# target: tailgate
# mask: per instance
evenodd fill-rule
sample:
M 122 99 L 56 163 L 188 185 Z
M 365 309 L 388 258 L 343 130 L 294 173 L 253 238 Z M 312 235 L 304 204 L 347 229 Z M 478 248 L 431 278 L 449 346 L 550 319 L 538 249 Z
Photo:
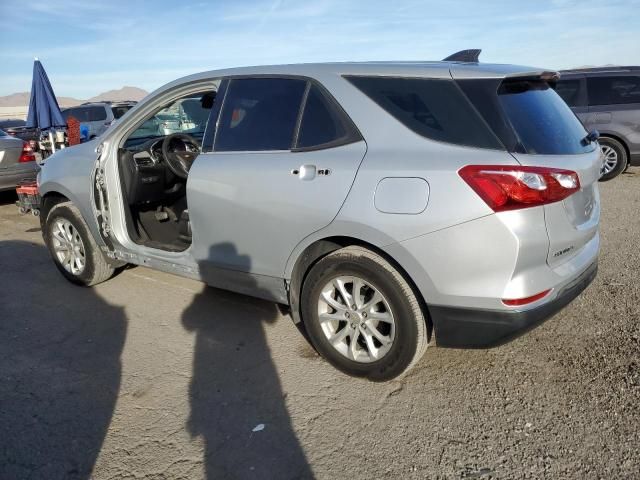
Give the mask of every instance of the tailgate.
M 581 189 L 561 202 L 545 205 L 545 219 L 549 240 L 549 250 L 547 262 L 550 266 L 556 266 L 572 258 L 597 234 L 600 211 L 598 180 L 600 175 L 601 157 L 600 149 L 596 149 L 591 153 L 571 155 L 540 155 L 512 154 L 522 165 L 543 166 L 571 170 L 577 172 L 580 180 Z

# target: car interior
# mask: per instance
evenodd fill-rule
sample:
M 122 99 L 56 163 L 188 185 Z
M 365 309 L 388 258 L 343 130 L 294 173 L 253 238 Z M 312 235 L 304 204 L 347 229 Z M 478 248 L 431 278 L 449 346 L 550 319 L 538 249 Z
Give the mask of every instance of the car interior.
M 144 122 L 124 140 L 118 154 L 118 163 L 122 191 L 125 203 L 125 216 L 130 237 L 136 243 L 153 248 L 176 252 L 183 251 L 190 246 L 192 240 L 186 194 L 186 185 L 189 169 L 199 153 L 207 122 L 216 97 L 216 91 L 212 90 L 182 97 L 165 106 Z

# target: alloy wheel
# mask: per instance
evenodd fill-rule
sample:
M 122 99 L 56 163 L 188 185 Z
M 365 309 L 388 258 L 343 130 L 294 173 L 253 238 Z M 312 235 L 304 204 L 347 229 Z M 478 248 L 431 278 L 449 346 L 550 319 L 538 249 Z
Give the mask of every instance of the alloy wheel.
M 374 285 L 356 276 L 338 276 L 327 283 L 321 292 L 318 302 L 318 317 L 322 330 L 330 344 L 341 354 L 351 360 L 361 363 L 369 363 L 379 360 L 388 353 L 394 343 L 396 326 L 394 316 L 387 300 Z
M 603 157 L 603 161 L 601 169 L 601 175 L 605 175 L 613 171 L 616 167 L 618 163 L 618 154 L 615 149 L 608 145 L 601 145 L 601 150 Z
M 73 275 L 79 275 L 84 271 L 86 263 L 85 250 L 83 242 L 77 229 L 68 220 L 59 218 L 54 223 L 52 227 L 52 246 L 58 261 L 63 266 L 65 270 Z

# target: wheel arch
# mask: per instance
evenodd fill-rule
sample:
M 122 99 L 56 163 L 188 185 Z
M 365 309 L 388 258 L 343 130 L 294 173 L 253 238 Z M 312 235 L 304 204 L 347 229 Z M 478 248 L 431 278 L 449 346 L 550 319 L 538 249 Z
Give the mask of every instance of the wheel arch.
M 41 228 L 44 228 L 45 223 L 48 215 L 52 208 L 56 205 L 60 203 L 71 201 L 68 197 L 56 191 L 51 191 L 43 194 L 40 204 L 40 212 L 39 219 L 40 217 Z
M 335 251 L 348 246 L 359 246 L 369 249 L 382 257 L 394 267 L 411 287 L 419 303 L 427 324 L 428 339 L 431 339 L 433 327 L 426 300 L 409 274 L 395 259 L 378 246 L 360 238 L 342 235 L 335 235 L 316 240 L 305 248 L 295 260 L 291 273 L 289 285 L 289 300 L 291 317 L 297 325 L 302 326 L 302 322 L 299 299 L 305 278 L 310 269 L 321 259 Z
M 626 152 L 627 156 L 627 160 L 629 163 L 630 159 L 630 149 L 625 139 L 619 135 L 615 134 L 605 131 L 606 132 L 601 132 L 600 137 L 601 138 L 610 138 L 617 141 L 621 143 Z

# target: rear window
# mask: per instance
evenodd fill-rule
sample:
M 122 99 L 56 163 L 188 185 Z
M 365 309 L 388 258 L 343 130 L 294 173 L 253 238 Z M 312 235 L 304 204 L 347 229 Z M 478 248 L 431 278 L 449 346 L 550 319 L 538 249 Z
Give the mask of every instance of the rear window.
M 587 133 L 578 119 L 562 98 L 545 81 L 520 79 L 501 81 L 497 79 L 475 79 L 457 81 L 462 89 L 509 151 L 530 154 L 577 154 L 593 151 L 595 144 L 583 145 L 582 141 Z
M 417 134 L 433 140 L 460 145 L 494 149 L 504 148 L 466 99 L 460 90 L 452 80 L 411 78 L 373 77 L 345 77 L 352 83 L 395 118 Z
M 612 76 L 610 77 L 588 77 L 587 79 L 589 102 L 590 105 L 604 105 L 623 104 L 640 103 L 640 76 Z
M 526 153 L 535 154 L 573 154 L 584 153 L 594 150 L 595 144 L 583 145 L 582 140 L 587 133 L 578 119 L 568 106 L 545 81 L 509 81 L 502 83 L 498 91 L 498 99 L 518 138 L 521 145 Z

